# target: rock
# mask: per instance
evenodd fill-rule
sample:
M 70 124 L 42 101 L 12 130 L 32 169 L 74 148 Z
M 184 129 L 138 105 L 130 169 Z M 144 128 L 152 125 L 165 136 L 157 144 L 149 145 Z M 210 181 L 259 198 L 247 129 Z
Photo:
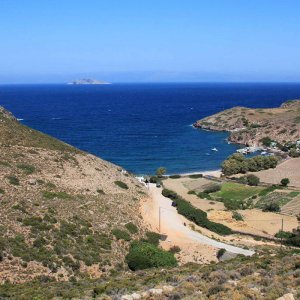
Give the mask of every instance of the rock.
M 154 289 L 150 289 L 149 292 L 151 295 L 160 295 L 164 292 L 163 291 L 162 289 L 158 289 L 152 288 Z
M 133 300 L 133 297 L 130 295 L 123 295 L 121 298 L 121 300 Z
M 130 295 L 123 295 L 121 298 L 121 300 L 138 300 L 142 298 L 142 297 L 141 295 L 137 293 L 134 293 Z M 148 297 L 148 294 L 147 295 Z
M 289 294 L 286 294 L 281 297 L 276 299 L 277 300 L 295 300 L 294 297 L 292 293 L 287 293 Z
M 170 285 L 166 285 L 168 286 L 163 286 L 162 288 L 164 292 L 170 292 L 174 290 L 174 287 Z
M 142 298 L 148 298 L 149 297 L 149 293 L 147 290 L 146 292 L 142 292 L 141 294 Z
M 32 178 L 30 178 L 28 182 L 29 182 L 30 185 L 36 185 L 37 181 L 36 179 Z

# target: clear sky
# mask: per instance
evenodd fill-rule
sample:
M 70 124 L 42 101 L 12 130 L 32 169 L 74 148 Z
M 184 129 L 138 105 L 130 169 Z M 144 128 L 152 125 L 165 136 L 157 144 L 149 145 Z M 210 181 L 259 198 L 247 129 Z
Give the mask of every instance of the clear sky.
M 0 83 L 62 82 L 87 76 L 115 82 L 120 81 L 300 81 L 300 0 L 104 0 L 0 0 Z

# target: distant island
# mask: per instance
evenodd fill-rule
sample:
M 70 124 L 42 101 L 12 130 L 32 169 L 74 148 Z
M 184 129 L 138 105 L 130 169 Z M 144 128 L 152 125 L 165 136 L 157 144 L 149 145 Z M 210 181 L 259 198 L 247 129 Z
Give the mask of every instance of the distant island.
M 88 78 L 84 78 L 82 79 L 78 79 L 70 82 L 67 84 L 76 85 L 103 85 L 110 84 L 109 82 L 93 79 Z

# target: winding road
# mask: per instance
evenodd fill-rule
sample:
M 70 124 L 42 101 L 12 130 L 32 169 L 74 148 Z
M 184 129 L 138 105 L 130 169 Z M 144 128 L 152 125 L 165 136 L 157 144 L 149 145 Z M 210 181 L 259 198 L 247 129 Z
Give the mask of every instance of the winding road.
M 182 216 L 178 214 L 176 208 L 171 206 L 172 201 L 162 195 L 162 188 L 157 188 L 154 184 L 150 184 L 149 189 L 150 194 L 153 202 L 150 206 L 146 208 L 146 214 L 152 214 L 152 219 L 156 224 L 156 229 L 167 236 L 172 239 L 175 235 L 189 241 L 207 245 L 217 248 L 221 249 L 222 248 L 232 253 L 245 255 L 246 256 L 252 256 L 255 252 L 253 251 L 237 247 L 221 242 L 217 241 L 199 233 L 195 231 L 184 225 L 184 223 L 191 223 Z

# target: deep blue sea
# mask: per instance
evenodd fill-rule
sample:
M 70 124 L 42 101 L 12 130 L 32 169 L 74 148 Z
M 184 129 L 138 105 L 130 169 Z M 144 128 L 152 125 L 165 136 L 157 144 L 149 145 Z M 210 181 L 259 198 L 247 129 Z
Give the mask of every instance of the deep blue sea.
M 284 100 L 300 98 L 300 84 L 217 84 L 184 83 L 180 84 L 123 84 L 78 86 L 66 85 L 0 85 L 0 104 L 14 113 L 16 117 L 21 119 L 22 123 L 41 131 L 47 133 L 75 146 L 122 166 L 128 170 L 138 174 L 149 174 L 154 172 L 158 166 L 165 166 L 169 174 L 174 173 L 192 172 L 219 169 L 221 161 L 236 150 L 237 146 L 228 144 L 225 140 L 228 134 L 196 130 L 190 125 L 199 119 L 217 112 L 234 106 L 261 107 L 272 107 L 279 106 Z M 210 150 L 215 147 L 220 151 L 216 152 Z

